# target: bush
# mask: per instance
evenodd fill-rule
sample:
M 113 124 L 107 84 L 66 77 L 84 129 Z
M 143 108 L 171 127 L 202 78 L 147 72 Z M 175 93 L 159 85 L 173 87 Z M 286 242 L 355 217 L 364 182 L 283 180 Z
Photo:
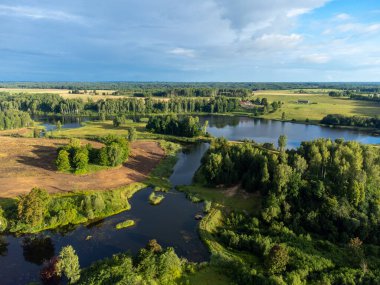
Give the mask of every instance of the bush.
M 71 168 L 69 156 L 69 152 L 64 149 L 63 149 L 59 151 L 58 156 L 56 160 L 56 165 L 58 170 L 61 171 L 69 171 Z
M 23 223 L 28 224 L 35 226 L 39 225 L 43 222 L 45 214 L 48 210 L 47 206 L 50 201 L 50 197 L 46 190 L 38 188 L 33 188 L 28 195 L 22 195 L 18 203 L 18 217 Z

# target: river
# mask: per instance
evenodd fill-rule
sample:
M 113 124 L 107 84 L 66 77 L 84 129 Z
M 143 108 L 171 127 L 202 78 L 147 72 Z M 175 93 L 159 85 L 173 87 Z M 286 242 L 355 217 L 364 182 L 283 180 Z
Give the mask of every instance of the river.
M 147 188 L 136 193 L 130 200 L 132 209 L 89 225 L 82 225 L 55 231 L 46 231 L 37 235 L 27 235 L 18 237 L 11 235 L 1 236 L 0 249 L 0 284 L 4 285 L 19 284 L 26 284 L 33 281 L 39 281 L 39 275 L 43 262 L 58 254 L 62 247 L 69 244 L 73 246 L 79 257 L 81 267 L 87 267 L 94 261 L 108 257 L 116 253 L 129 251 L 136 254 L 139 249 L 145 246 L 150 239 L 157 239 L 161 245 L 174 247 L 177 254 L 192 261 L 204 261 L 209 259 L 209 252 L 198 236 L 198 222 L 194 217 L 203 210 L 203 203 L 194 204 L 187 199 L 184 194 L 173 189 L 164 194 L 165 198 L 162 203 L 156 206 L 149 205 L 148 197 L 153 189 Z M 170 179 L 172 186 L 190 184 L 194 173 L 200 165 L 200 161 L 204 153 L 208 148 L 208 144 L 201 143 L 186 148 L 178 154 L 178 159 Z M 119 230 L 114 229 L 116 224 L 127 219 L 132 219 L 136 221 L 136 225 L 130 228 Z
M 154 206 L 149 204 L 148 197 L 153 189 L 147 188 L 136 193 L 130 200 L 132 209 L 119 214 L 88 225 L 81 225 L 53 231 L 46 231 L 37 235 L 30 235 L 20 236 L 6 235 L 0 236 L 0 283 L 4 285 L 11 284 L 26 284 L 33 281 L 39 281 L 39 273 L 44 260 L 49 259 L 58 253 L 63 246 L 70 244 L 75 248 L 79 257 L 81 267 L 86 267 L 96 260 L 111 256 L 116 253 L 128 251 L 135 253 L 151 239 L 157 239 L 162 246 L 173 246 L 179 255 L 187 258 L 192 261 L 201 261 L 208 260 L 209 254 L 207 249 L 198 237 L 198 222 L 193 218 L 196 214 L 202 212 L 203 204 L 192 204 L 183 194 L 173 189 L 165 194 L 165 198 L 160 205 Z M 209 121 L 208 132 L 214 136 L 235 140 L 249 139 L 258 142 L 270 142 L 276 144 L 278 137 L 284 133 L 288 138 L 288 147 L 293 148 L 299 146 L 301 141 L 314 139 L 320 137 L 335 139 L 340 138 L 374 144 L 380 142 L 380 137 L 371 136 L 370 134 L 353 130 L 299 124 L 241 117 L 219 116 L 201 116 L 201 122 Z M 194 173 L 200 165 L 200 161 L 208 146 L 205 142 L 187 147 L 178 154 L 178 159 L 170 179 L 172 186 L 190 184 Z M 82 126 L 81 122 L 90 120 L 90 118 L 73 119 L 62 119 L 63 128 L 77 128 Z M 127 219 L 132 219 L 136 221 L 136 225 L 130 228 L 119 230 L 114 229 L 116 224 Z M 54 129 L 54 121 L 42 120 L 48 131 Z

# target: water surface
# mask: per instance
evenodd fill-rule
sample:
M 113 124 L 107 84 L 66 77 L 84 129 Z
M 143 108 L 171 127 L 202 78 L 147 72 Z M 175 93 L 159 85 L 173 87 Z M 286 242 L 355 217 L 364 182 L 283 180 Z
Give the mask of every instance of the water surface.
M 38 281 L 43 262 L 58 254 L 61 248 L 69 244 L 74 247 L 79 257 L 81 267 L 87 267 L 94 261 L 108 257 L 116 253 L 129 251 L 135 254 L 141 248 L 145 246 L 150 239 L 157 239 L 162 246 L 170 246 L 174 247 L 178 255 L 187 258 L 192 261 L 203 261 L 208 260 L 209 254 L 207 249 L 200 239 L 198 233 L 198 223 L 195 219 L 195 214 L 202 213 L 203 203 L 194 204 L 186 198 L 184 194 L 173 189 L 168 193 L 164 194 L 165 198 L 160 205 L 154 206 L 149 204 L 148 197 L 153 189 L 147 188 L 136 193 L 130 201 L 132 209 L 86 226 L 83 225 L 66 229 L 61 232 L 47 231 L 37 235 L 29 235 L 18 237 L 7 235 L 1 237 L 0 254 L 0 284 L 4 285 L 11 284 L 26 284 L 32 281 Z M 170 178 L 174 186 L 180 184 L 190 184 L 194 173 L 199 166 L 201 157 L 208 148 L 208 144 L 202 143 L 190 147 L 178 154 L 179 159 Z M 116 224 L 127 219 L 132 219 L 136 221 L 136 225 L 130 228 L 119 230 L 114 229 Z

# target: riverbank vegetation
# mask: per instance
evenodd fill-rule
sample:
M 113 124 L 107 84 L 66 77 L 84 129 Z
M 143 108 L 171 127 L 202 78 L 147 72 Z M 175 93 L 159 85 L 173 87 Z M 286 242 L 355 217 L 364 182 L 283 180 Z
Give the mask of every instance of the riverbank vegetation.
M 320 123 L 327 125 L 341 126 L 345 126 L 367 128 L 380 129 L 380 118 L 376 118 L 364 117 L 355 116 L 351 117 L 335 114 L 330 114 L 322 119 Z
M 76 224 L 85 223 L 91 220 L 103 218 L 130 209 L 130 205 L 128 199 L 137 191 L 146 187 L 146 184 L 140 183 L 135 183 L 121 188 L 108 191 L 84 191 L 61 194 L 49 195 L 44 189 L 34 188 L 27 195 L 23 195 L 18 199 L 9 199 L 1 201 L 1 205 L 4 211 L 3 216 L 7 222 L 7 227 L 3 230 L 16 233 L 33 233 L 48 229 L 60 227 L 70 224 Z
M 152 205 L 156 205 L 160 204 L 165 197 L 161 194 L 157 194 L 153 191 L 149 196 L 149 201 Z
M 197 175 L 198 183 L 207 183 L 209 187 L 234 185 L 238 183 L 247 191 L 257 195 L 246 199 L 261 197 L 261 208 L 256 213 L 240 210 L 231 203 L 226 203 L 228 196 L 213 205 L 212 211 L 200 222 L 200 234 L 212 253 L 211 268 L 218 268 L 238 284 L 349 284 L 375 284 L 380 281 L 379 234 L 380 213 L 378 205 L 379 195 L 378 187 L 380 180 L 380 154 L 379 149 L 357 143 L 338 140 L 319 139 L 315 141 L 302 143 L 298 149 L 287 151 L 282 147 L 277 153 L 253 148 L 249 143 L 242 144 L 230 143 L 223 140 L 216 140 L 211 146 L 202 161 L 202 165 Z M 197 193 L 201 198 L 210 199 L 207 194 L 213 190 L 216 196 L 226 193 L 216 188 L 207 188 L 206 192 L 196 185 L 183 187 L 187 193 Z
M 130 227 L 134 225 L 135 225 L 135 224 L 134 220 L 127 220 L 122 222 L 121 222 L 116 225 L 115 228 L 117 229 L 121 229 Z

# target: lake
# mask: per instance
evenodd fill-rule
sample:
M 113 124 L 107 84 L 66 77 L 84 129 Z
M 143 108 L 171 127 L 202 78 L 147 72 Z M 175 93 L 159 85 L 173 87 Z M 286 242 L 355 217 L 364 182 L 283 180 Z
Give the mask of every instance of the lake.
M 329 138 L 333 139 L 342 138 L 346 140 L 353 140 L 368 144 L 380 144 L 380 136 L 374 136 L 368 133 L 360 131 L 340 128 L 333 128 L 316 125 L 310 125 L 261 119 L 252 118 L 241 116 L 234 117 L 230 116 L 225 116 L 211 115 L 209 116 L 201 116 L 200 120 L 203 124 L 206 120 L 210 123 L 207 131 L 212 135 L 216 137 L 224 137 L 229 140 L 237 141 L 246 139 L 255 141 L 259 143 L 263 143 L 267 142 L 277 144 L 278 137 L 281 135 L 286 135 L 288 139 L 288 148 L 294 148 L 299 146 L 302 141 L 313 140 L 319 138 Z

